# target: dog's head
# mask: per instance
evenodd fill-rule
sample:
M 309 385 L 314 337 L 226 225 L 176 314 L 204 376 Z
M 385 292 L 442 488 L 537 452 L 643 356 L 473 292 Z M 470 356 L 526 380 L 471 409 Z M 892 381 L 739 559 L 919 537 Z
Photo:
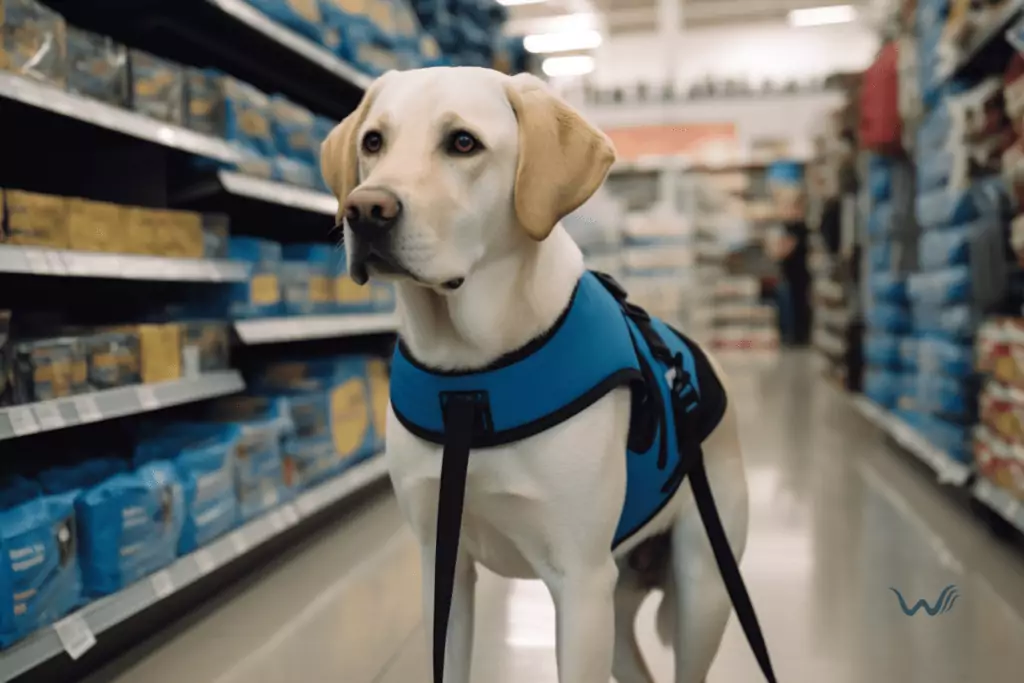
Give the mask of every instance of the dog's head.
M 503 254 L 530 240 L 543 241 L 560 219 L 581 205 L 602 183 L 615 155 L 611 142 L 536 78 L 526 75 L 512 77 L 481 68 L 435 68 L 385 74 L 372 84 L 357 109 L 334 129 L 321 148 L 322 173 L 340 203 L 338 222 L 343 224 L 350 275 L 360 285 L 372 277 L 404 278 L 441 291 L 457 289 L 487 255 Z

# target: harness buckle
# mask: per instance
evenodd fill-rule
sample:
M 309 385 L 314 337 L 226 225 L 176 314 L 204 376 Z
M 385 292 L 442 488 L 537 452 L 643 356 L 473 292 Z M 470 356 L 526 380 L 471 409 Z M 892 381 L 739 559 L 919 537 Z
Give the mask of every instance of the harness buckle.
M 473 417 L 471 431 L 474 440 L 488 437 L 494 434 L 494 427 L 488 392 L 479 390 L 473 391 L 442 391 L 439 396 L 442 416 L 447 430 L 449 426 L 458 429 L 466 429 L 464 425 L 450 425 L 450 417 L 453 413 L 453 409 L 457 404 L 461 407 L 467 404 L 471 407 Z

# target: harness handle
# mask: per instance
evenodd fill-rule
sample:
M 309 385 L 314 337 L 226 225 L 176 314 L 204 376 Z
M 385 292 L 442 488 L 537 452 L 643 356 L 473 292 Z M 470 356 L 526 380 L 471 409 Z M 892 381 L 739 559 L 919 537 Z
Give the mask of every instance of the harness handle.
M 445 444 L 443 448 L 439 492 L 435 552 L 433 631 L 433 683 L 443 683 L 447 634 L 453 597 L 456 568 L 459 550 L 469 456 L 477 415 L 478 401 L 473 395 L 453 394 L 446 400 L 444 414 Z

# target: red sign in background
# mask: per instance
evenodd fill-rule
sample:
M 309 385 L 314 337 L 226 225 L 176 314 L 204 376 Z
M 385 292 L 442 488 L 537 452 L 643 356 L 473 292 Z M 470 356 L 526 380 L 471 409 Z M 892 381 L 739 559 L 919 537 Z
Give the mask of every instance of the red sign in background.
M 619 160 L 635 160 L 643 156 L 685 155 L 697 160 L 714 149 L 731 148 L 737 143 L 737 132 L 735 123 L 689 123 L 670 125 L 653 125 L 606 129 L 605 133 L 609 136 L 615 145 Z

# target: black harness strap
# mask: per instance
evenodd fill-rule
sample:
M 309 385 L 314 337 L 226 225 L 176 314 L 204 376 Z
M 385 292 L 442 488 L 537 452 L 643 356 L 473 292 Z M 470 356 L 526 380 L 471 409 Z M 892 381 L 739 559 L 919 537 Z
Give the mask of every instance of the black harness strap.
M 443 683 L 447 634 L 453 595 L 460 539 L 469 457 L 475 425 L 478 421 L 478 402 L 473 395 L 454 394 L 448 397 L 444 407 L 444 422 L 446 441 L 443 449 L 439 493 L 436 535 L 433 618 L 433 683 Z

